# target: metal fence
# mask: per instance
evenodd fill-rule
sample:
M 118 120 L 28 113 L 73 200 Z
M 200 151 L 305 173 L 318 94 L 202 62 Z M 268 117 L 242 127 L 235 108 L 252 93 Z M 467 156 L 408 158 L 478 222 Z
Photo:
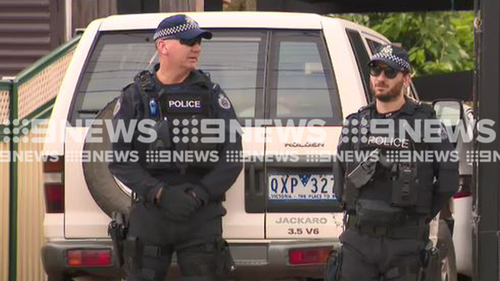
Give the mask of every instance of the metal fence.
M 41 263 L 40 250 L 44 243 L 43 224 L 45 209 L 43 190 L 43 180 L 41 154 L 43 147 L 43 143 L 33 141 L 33 137 L 42 138 L 41 134 L 33 135 L 34 126 L 30 124 L 31 120 L 48 118 L 66 71 L 79 39 L 75 38 L 40 60 L 17 76 L 14 81 L 0 81 L 0 152 L 4 157 L 0 157 L 0 220 L 2 227 L 0 231 L 0 280 L 6 280 L 39 281 L 47 279 Z

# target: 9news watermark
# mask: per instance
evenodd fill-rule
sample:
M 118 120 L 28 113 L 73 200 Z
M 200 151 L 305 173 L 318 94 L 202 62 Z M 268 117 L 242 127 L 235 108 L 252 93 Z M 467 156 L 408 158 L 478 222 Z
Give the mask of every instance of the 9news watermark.
M 356 120 L 344 121 L 343 126 L 327 124 L 323 119 L 306 119 L 284 122 L 280 119 L 274 120 L 269 119 L 247 120 L 242 124 L 235 120 L 209 119 L 189 119 L 168 121 L 163 129 L 158 130 L 158 122 L 151 120 L 76 120 L 73 125 L 66 121 L 48 123 L 48 119 L 35 119 L 0 123 L 3 143 L 75 144 L 83 148 L 85 144 L 107 144 L 98 151 L 85 150 L 65 151 L 65 160 L 77 162 L 96 162 L 127 161 L 138 162 L 142 159 L 148 162 L 205 162 L 212 163 L 220 161 L 237 162 L 303 162 L 308 163 L 342 161 L 362 161 L 373 148 L 380 147 L 387 151 L 384 156 L 386 161 L 403 162 L 439 162 L 446 161 L 471 163 L 500 161 L 500 153 L 496 151 L 480 151 L 471 149 L 473 140 L 481 144 L 491 143 L 496 139 L 495 122 L 491 120 L 480 120 L 476 122 L 443 125 L 439 120 L 416 120 L 412 121 L 388 119 Z M 167 127 L 167 137 L 173 146 L 195 144 L 208 144 L 219 145 L 218 149 L 201 151 L 149 150 L 142 154 L 137 151 L 115 151 L 111 145 L 137 142 L 152 145 L 163 137 L 164 142 Z M 51 155 L 50 151 L 45 152 L 21 150 L 13 151 L 5 150 L 0 152 L 0 162 L 13 161 L 47 161 L 46 155 Z M 237 142 L 242 139 L 244 143 L 261 144 L 272 144 L 277 151 L 221 150 L 220 145 Z M 441 151 L 440 145 L 447 142 L 455 144 L 460 143 L 463 151 Z M 350 147 L 345 151 L 337 151 L 337 145 Z

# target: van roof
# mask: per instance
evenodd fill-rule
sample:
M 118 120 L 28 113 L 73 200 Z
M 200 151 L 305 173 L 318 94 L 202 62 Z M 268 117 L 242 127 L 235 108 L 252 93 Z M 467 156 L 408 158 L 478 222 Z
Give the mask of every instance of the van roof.
M 322 29 L 321 21 L 325 19 L 333 19 L 316 14 L 300 13 L 271 12 L 190 12 L 186 14 L 194 19 L 204 28 L 268 28 L 291 29 Z M 181 13 L 155 13 L 153 14 L 144 14 L 114 15 L 103 19 L 99 30 L 103 31 L 122 30 L 147 29 L 155 29 L 160 22 L 166 17 L 172 15 Z

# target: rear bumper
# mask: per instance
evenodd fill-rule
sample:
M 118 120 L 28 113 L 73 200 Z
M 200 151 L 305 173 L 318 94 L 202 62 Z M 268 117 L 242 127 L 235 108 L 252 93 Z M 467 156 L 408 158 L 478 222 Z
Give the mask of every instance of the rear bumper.
M 67 250 L 74 249 L 84 249 L 88 250 L 107 249 L 112 249 L 111 241 L 103 241 L 72 240 L 66 241 L 48 242 L 41 250 L 42 261 L 45 271 L 49 277 L 49 281 L 60 281 L 67 280 L 64 278 L 90 275 L 108 277 L 116 277 L 120 276 L 121 272 L 117 266 L 113 264 L 109 267 L 71 267 L 67 265 Z
M 292 241 L 288 242 L 273 241 L 269 243 L 254 243 L 246 241 L 243 243 L 236 241 L 230 241 L 230 246 L 232 255 L 236 263 L 237 268 L 231 275 L 238 278 L 245 277 L 255 280 L 255 276 L 265 276 L 270 279 L 277 278 L 305 277 L 314 278 L 321 278 L 323 275 L 324 265 L 320 264 L 293 266 L 288 263 L 288 250 L 296 248 L 307 248 L 331 246 L 337 248 L 341 246 L 338 240 L 303 240 L 301 241 Z M 53 281 L 63 280 L 62 277 L 72 277 L 88 275 L 96 276 L 117 277 L 121 275 L 120 269 L 115 265 L 103 268 L 73 268 L 66 265 L 66 251 L 70 249 L 112 249 L 111 240 L 96 241 L 80 240 L 66 240 L 68 241 L 48 242 L 42 249 L 42 259 L 45 270 L 49 276 L 49 281 Z M 176 276 L 179 274 L 175 264 L 168 276 Z

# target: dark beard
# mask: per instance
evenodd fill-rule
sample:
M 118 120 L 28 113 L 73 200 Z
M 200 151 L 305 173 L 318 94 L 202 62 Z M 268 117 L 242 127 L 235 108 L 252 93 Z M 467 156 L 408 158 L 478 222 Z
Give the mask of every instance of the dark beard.
M 379 95 L 376 95 L 373 84 L 371 82 L 370 84 L 370 88 L 373 96 L 379 101 L 385 103 L 390 102 L 397 99 L 401 93 L 403 87 L 404 81 L 401 81 L 393 87 L 388 93 Z

